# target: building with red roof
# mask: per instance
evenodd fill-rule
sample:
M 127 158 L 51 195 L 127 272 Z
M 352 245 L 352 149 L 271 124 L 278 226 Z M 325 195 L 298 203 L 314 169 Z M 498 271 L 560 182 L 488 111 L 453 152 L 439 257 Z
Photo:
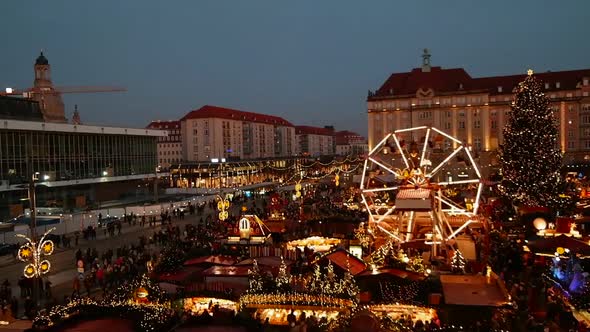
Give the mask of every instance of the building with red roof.
M 321 156 L 334 155 L 335 151 L 335 132 L 333 127 L 329 126 L 324 127 L 302 126 L 295 126 L 295 130 L 297 143 L 297 148 L 296 152 L 298 155 L 315 156 Z
M 157 120 L 152 122 L 145 128 L 152 129 L 163 130 L 168 134 L 165 136 L 158 137 L 157 144 L 158 166 L 167 170 L 172 164 L 177 164 L 181 162 L 182 158 L 182 141 L 180 131 L 180 121 L 163 121 Z
M 182 143 L 182 159 L 188 161 L 235 160 L 287 157 L 293 156 L 295 152 L 295 130 L 293 125 L 281 117 L 244 111 L 210 105 L 206 105 L 196 110 L 190 111 L 180 120 Z
M 349 131 L 343 130 L 345 131 L 339 131 L 334 133 L 335 141 L 335 149 L 336 155 L 345 156 L 356 156 L 363 155 L 368 153 L 368 147 L 366 139 L 362 136 L 356 133 Z
M 368 144 L 371 149 L 387 134 L 398 129 L 422 126 L 433 126 L 445 131 L 449 134 L 471 145 L 472 149 L 483 154 L 496 150 L 503 140 L 502 133 L 511 104 L 514 98 L 513 89 L 526 78 L 525 67 L 522 74 L 515 75 L 473 78 L 462 68 L 447 69 L 431 65 L 428 51 L 424 50 L 422 67 L 407 72 L 391 74 L 378 90 L 369 93 L 367 100 L 368 118 Z M 562 151 L 566 153 L 566 160 L 582 158 L 590 153 L 590 100 L 590 69 L 537 73 L 533 74 L 544 84 L 545 93 L 549 98 L 557 116 L 560 136 L 559 140 Z M 445 139 L 444 145 L 450 148 L 453 143 Z

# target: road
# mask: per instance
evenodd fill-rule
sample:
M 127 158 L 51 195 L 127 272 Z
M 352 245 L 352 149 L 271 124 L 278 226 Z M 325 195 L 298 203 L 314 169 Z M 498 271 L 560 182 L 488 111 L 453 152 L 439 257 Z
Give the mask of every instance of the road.
M 137 242 L 140 236 L 149 237 L 162 228 L 159 222 L 156 226 L 149 227 L 148 225 L 141 227 L 138 223 L 135 227 L 124 223 L 122 229 L 122 234 L 113 237 L 105 236 L 103 229 L 97 229 L 97 240 L 85 240 L 80 238 L 78 246 L 74 246 L 73 237 L 71 243 L 73 249 L 68 249 L 58 248 L 49 258 L 51 265 L 51 270 L 48 277 L 52 284 L 52 292 L 54 297 L 60 302 L 64 295 L 71 295 L 73 279 L 77 276 L 75 257 L 75 253 L 78 248 L 83 252 L 88 248 L 95 248 L 100 254 L 110 248 L 115 249 L 124 245 L 129 245 Z M 12 256 L 3 258 L 0 264 L 5 263 L 0 268 L 0 282 L 8 279 L 12 287 L 12 294 L 18 296 L 20 293 L 20 289 L 17 284 L 19 279 L 22 275 L 25 263 L 14 260 Z M 173 225 L 178 225 L 182 230 L 185 224 L 197 224 L 202 217 L 204 221 L 209 214 L 215 216 L 218 212 L 207 207 L 202 214 L 196 214 L 191 216 L 186 214 L 184 220 L 176 219 L 172 221 Z M 232 215 L 240 214 L 241 204 L 235 204 L 230 207 Z

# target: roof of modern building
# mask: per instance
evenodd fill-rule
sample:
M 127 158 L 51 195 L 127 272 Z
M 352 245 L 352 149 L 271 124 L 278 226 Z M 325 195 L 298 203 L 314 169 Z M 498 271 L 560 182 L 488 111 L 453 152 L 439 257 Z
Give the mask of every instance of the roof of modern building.
M 244 111 L 221 107 L 208 105 L 206 105 L 198 109 L 191 111 L 184 116 L 180 121 L 184 121 L 189 119 L 212 118 L 219 118 L 244 121 L 277 125 L 284 126 L 293 126 L 289 121 L 277 116 Z
M 319 127 L 307 126 L 295 126 L 295 130 L 296 134 L 301 135 L 308 134 L 315 135 L 319 135 L 334 136 L 334 132 L 333 129 Z
M 180 121 L 176 120 L 171 120 L 165 121 L 158 120 L 150 122 L 146 128 L 151 129 L 157 129 L 161 130 L 170 129 L 179 129 L 180 127 Z
M 40 109 L 38 102 L 30 99 L 20 98 L 16 97 L 0 96 L 0 119 L 5 119 L 25 121 L 36 121 L 40 122 L 44 120 L 43 115 Z
M 41 51 L 39 56 L 37 58 L 35 62 L 35 65 L 49 65 L 48 59 L 44 56 L 43 52 Z
M 421 90 L 425 92 L 431 89 L 437 94 L 448 94 L 471 93 L 477 91 L 493 94 L 502 94 L 511 93 L 518 83 L 525 79 L 527 74 L 473 78 L 462 68 L 444 69 L 440 67 L 431 67 L 429 71 L 425 71 L 421 68 L 414 68 L 411 72 L 393 73 L 373 95 L 368 98 L 398 97 L 408 95 L 415 95 Z M 535 77 L 541 81 L 549 84 L 546 90 L 572 90 L 579 86 L 584 78 L 590 78 L 590 69 L 535 73 Z
M 113 127 L 103 126 L 81 125 L 35 121 L 4 120 L 0 120 L 0 130 L 15 130 L 28 131 L 51 132 L 78 133 L 88 134 L 113 135 L 147 136 L 166 136 L 166 132 L 161 130 L 134 128 Z

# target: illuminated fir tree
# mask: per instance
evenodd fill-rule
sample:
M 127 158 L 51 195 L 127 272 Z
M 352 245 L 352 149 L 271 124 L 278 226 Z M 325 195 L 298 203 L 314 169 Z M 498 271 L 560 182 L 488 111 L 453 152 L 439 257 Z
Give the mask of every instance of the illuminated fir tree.
M 251 293 L 258 293 L 262 292 L 264 283 L 263 281 L 263 277 L 261 274 L 256 260 L 254 260 L 253 263 L 252 269 L 248 269 L 249 281 L 249 288 L 248 292 Z
M 310 285 L 310 291 L 313 293 L 322 293 L 323 291 L 323 278 L 321 273 L 321 269 L 318 263 L 314 267 L 313 276 L 312 274 Z
M 335 282 L 335 275 L 333 266 L 331 262 L 332 261 L 328 261 L 328 265 L 326 269 L 326 276 L 325 280 L 324 285 L 322 288 L 324 292 L 329 294 L 332 293 L 336 293 L 338 292 L 337 288 L 339 287 L 334 287 L 335 285 L 334 280 Z
M 549 101 L 543 92 L 541 84 L 532 74 L 529 69 L 529 75 L 516 88 L 516 95 L 503 132 L 504 142 L 500 148 L 501 169 L 503 177 L 500 187 L 500 192 L 516 206 L 539 206 L 554 207 L 560 199 L 559 190 L 561 183 L 560 170 L 562 162 L 562 155 L 558 143 L 558 130 L 553 112 L 549 105 Z
M 454 254 L 451 261 L 451 268 L 453 273 L 459 273 L 464 274 L 465 270 L 466 260 L 459 249 L 457 249 Z
M 285 290 L 291 287 L 291 277 L 287 271 L 287 267 L 282 256 L 281 257 L 281 262 L 279 267 L 279 271 L 276 280 L 276 285 L 278 290 Z
M 359 292 L 359 289 L 354 278 L 354 277 L 350 271 L 350 258 L 351 257 L 347 256 L 347 268 L 341 283 L 341 288 L 343 293 L 344 292 L 349 298 L 356 299 L 357 296 Z

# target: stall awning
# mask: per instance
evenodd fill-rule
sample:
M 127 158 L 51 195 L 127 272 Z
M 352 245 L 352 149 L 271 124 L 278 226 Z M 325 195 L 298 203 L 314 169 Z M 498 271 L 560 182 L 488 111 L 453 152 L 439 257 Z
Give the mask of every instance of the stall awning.
M 342 249 L 337 249 L 329 253 L 322 257 L 322 259 L 327 259 L 340 268 L 345 271 L 347 270 L 347 266 L 350 266 L 350 270 L 351 274 L 355 276 L 366 270 L 366 264 L 361 260 L 347 251 Z
M 510 301 L 505 297 L 501 287 L 494 278 L 478 275 L 441 275 L 440 278 L 443 289 L 445 303 L 453 305 L 478 306 L 498 307 L 506 304 Z
M 188 260 L 183 264 L 186 266 L 191 266 L 203 264 L 208 264 L 228 266 L 234 265 L 238 261 L 234 257 L 230 256 L 216 255 L 212 255 L 210 256 L 204 256 L 195 258 Z
M 167 273 L 163 273 L 157 276 L 157 280 L 161 282 L 167 282 L 177 284 L 181 284 L 187 282 L 197 273 L 204 270 L 202 268 L 194 267 L 185 267 L 177 271 Z

